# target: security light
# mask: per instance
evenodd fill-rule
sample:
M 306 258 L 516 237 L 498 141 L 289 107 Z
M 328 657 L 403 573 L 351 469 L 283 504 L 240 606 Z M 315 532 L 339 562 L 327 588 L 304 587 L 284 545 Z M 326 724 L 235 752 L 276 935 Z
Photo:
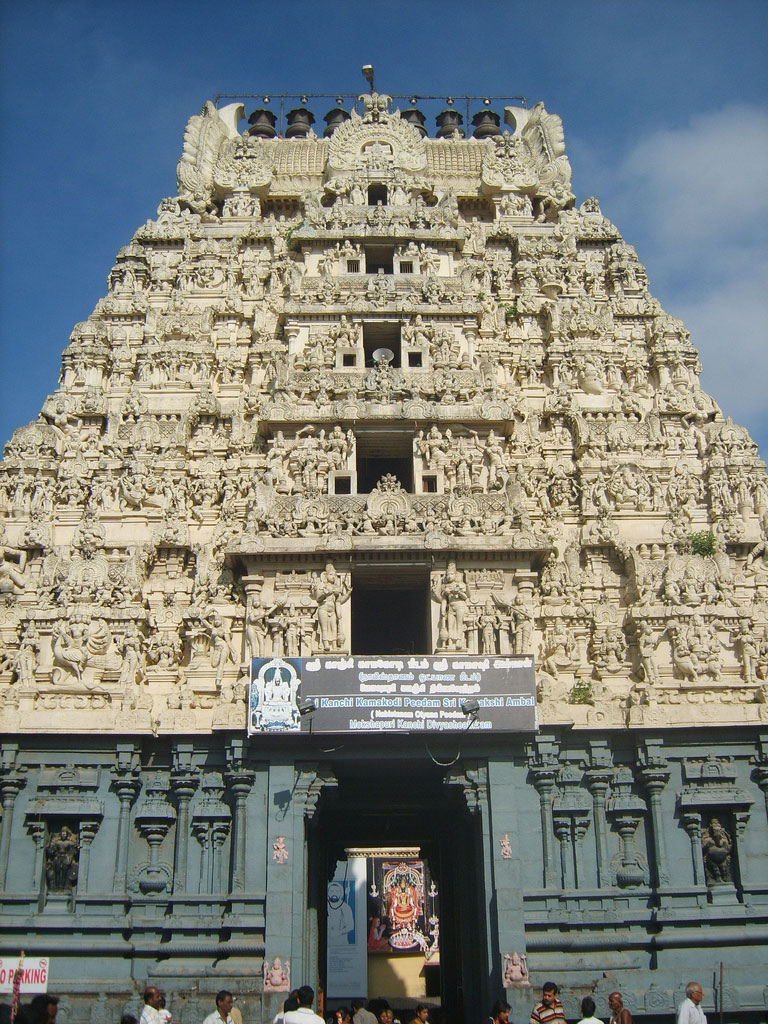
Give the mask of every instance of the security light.
M 480 710 L 480 705 L 478 700 L 473 698 L 474 699 L 468 699 L 461 702 L 461 710 L 466 717 L 474 717 L 476 718 Z
M 309 715 L 317 710 L 317 701 L 311 698 L 303 698 L 298 704 L 299 715 L 304 716 Z

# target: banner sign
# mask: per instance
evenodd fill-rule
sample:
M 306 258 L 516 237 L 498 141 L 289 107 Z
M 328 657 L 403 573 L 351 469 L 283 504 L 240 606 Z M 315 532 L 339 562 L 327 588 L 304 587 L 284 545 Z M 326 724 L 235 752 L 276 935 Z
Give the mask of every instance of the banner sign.
M 248 721 L 248 735 L 287 732 L 326 733 L 419 732 L 533 732 L 536 728 L 535 674 L 533 657 L 444 655 L 440 656 L 351 657 L 336 655 L 305 658 L 264 658 L 252 660 Z
M 23 961 L 21 982 L 19 991 L 23 995 L 47 993 L 50 958 L 46 957 L 34 957 L 26 956 Z M 5 958 L 0 959 L 0 993 L 12 993 L 14 977 L 19 965 L 19 957 Z
M 326 995 L 332 998 L 350 998 L 367 991 L 366 877 L 366 857 L 351 857 L 345 861 L 339 861 L 333 878 L 327 885 L 327 914 L 326 918 L 327 962 Z

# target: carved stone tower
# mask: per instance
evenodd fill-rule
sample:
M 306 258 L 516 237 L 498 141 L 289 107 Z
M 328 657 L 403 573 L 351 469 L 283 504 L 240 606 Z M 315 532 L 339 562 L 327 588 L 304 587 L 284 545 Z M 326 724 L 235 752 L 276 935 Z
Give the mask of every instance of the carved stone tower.
M 322 139 L 305 107 L 290 112 L 284 138 L 261 110 L 240 135 L 243 106 L 205 107 L 186 127 L 177 191 L 119 252 L 105 295 L 65 348 L 59 385 L 35 421 L 15 431 L 0 467 L 0 697 L 3 709 L 0 950 L 52 956 L 50 988 L 68 997 L 72 1022 L 88 1021 L 90 981 L 78 958 L 103 944 L 102 974 L 113 1019 L 148 979 L 169 992 L 186 1024 L 225 982 L 242 994 L 252 1020 L 272 1018 L 286 984 L 325 984 L 324 887 L 331 857 L 354 845 L 356 814 L 364 843 L 406 807 L 402 836 L 431 851 L 434 878 L 442 872 L 445 946 L 441 998 L 459 1015 L 505 991 L 518 1016 L 529 1010 L 534 986 L 556 973 L 572 1017 L 583 994 L 621 988 L 634 1017 L 668 1015 L 684 980 L 727 960 L 732 1016 L 764 1006 L 757 965 L 765 960 L 768 763 L 768 479 L 754 443 L 699 387 L 699 360 L 688 333 L 650 294 L 643 265 L 592 197 L 576 205 L 561 123 L 541 105 L 474 117 L 474 137 L 464 139 L 456 111 L 440 114 L 438 138 L 427 137 L 421 117 L 372 92 L 351 111 L 332 110 Z M 246 698 L 251 658 L 324 656 L 535 656 L 539 730 L 532 737 L 463 738 L 430 745 L 411 736 L 344 737 L 344 743 L 246 738 Z M 364 790 L 378 815 L 365 825 Z

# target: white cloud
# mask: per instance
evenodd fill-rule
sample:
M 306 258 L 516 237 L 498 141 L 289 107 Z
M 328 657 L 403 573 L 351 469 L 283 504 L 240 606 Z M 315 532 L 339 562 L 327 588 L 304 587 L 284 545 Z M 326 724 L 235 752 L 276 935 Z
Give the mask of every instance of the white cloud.
M 731 106 L 713 114 L 701 114 L 694 117 L 688 126 L 679 130 L 661 129 L 639 140 L 625 158 L 619 170 L 625 185 L 645 209 L 649 233 L 659 241 L 675 247 L 704 243 L 735 234 L 754 244 L 760 241 L 759 228 L 768 215 L 768 191 L 765 186 L 768 167 L 768 112 L 748 106 Z
M 650 288 L 670 314 L 683 318 L 703 359 L 702 385 L 715 397 L 726 415 L 751 428 L 764 456 L 768 456 L 765 409 L 768 384 L 768 112 L 742 104 L 693 117 L 688 124 L 677 129 L 652 127 L 625 152 L 608 157 L 597 176 L 604 212 L 615 221 L 625 238 L 634 245 L 648 269 Z

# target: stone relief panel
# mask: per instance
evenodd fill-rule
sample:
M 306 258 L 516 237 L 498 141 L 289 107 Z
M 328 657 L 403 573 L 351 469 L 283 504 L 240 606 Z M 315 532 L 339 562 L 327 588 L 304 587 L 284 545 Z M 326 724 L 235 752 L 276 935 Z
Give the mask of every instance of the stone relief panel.
M 63 353 L 60 382 L 35 421 L 15 430 L 0 466 L 0 690 L 11 728 L 43 728 L 42 712 L 61 711 L 64 729 L 90 711 L 94 728 L 117 727 L 209 729 L 244 715 L 245 663 L 254 654 L 349 651 L 352 612 L 350 564 L 371 550 L 430 560 L 429 603 L 433 651 L 536 655 L 542 718 L 618 727 L 711 721 L 758 724 L 768 717 L 768 478 L 753 441 L 699 387 L 699 358 L 684 324 L 665 313 L 650 292 L 644 267 L 592 196 L 576 207 L 560 120 L 538 104 L 528 112 L 510 108 L 510 132 L 484 139 L 427 139 L 375 92 L 330 136 L 276 144 L 237 132 L 241 108 L 208 105 L 188 124 L 178 174 L 179 189 L 117 254 L 106 293 L 88 319 L 76 325 Z M 375 431 L 397 433 L 398 466 L 382 460 L 376 480 L 360 476 Z M 256 559 L 274 559 L 255 591 L 246 581 Z

